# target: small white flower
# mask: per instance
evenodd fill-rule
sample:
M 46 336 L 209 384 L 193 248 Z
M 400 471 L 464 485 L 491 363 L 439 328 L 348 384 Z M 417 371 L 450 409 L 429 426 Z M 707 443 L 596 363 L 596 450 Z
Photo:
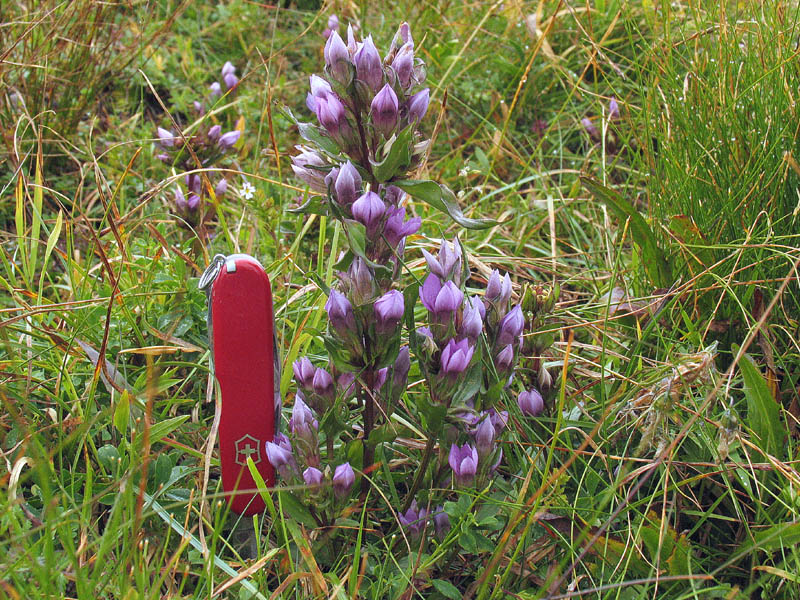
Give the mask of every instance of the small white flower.
M 240 189 L 238 193 L 243 199 L 249 200 L 253 198 L 255 192 L 255 188 L 250 182 L 245 180 Z

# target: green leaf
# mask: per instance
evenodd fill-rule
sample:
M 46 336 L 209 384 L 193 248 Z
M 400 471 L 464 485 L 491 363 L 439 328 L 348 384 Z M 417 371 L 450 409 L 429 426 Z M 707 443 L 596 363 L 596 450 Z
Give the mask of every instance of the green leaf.
M 389 273 L 390 271 L 388 267 L 371 261 L 366 255 L 366 229 L 364 225 L 355 221 L 348 220 L 343 223 L 344 231 L 350 245 L 351 252 L 360 257 L 370 266 L 377 271 L 382 271 Z
M 322 216 L 328 216 L 328 206 L 326 201 L 322 196 L 316 195 L 312 195 L 307 199 L 305 203 L 298 207 L 287 209 L 287 213 L 298 214 L 314 214 Z
M 297 126 L 300 134 L 303 139 L 314 144 L 327 153 L 335 157 L 339 155 L 341 151 L 337 143 L 331 138 L 326 135 L 321 128 L 311 123 L 303 122 L 299 121 L 288 107 L 282 106 L 279 110 L 287 119 Z
M 746 421 L 757 438 L 753 440 L 761 450 L 781 460 L 784 454 L 783 441 L 786 433 L 781 423 L 779 406 L 771 394 L 764 378 L 751 358 L 745 354 L 739 364 L 744 380 L 744 389 L 748 408 Z
M 668 287 L 671 282 L 670 266 L 658 245 L 654 234 L 651 228 L 639 212 L 617 192 L 605 186 L 593 178 L 586 176 L 581 176 L 580 180 L 587 189 L 598 199 L 614 211 L 621 220 L 629 220 L 631 234 L 634 241 L 641 249 L 644 265 L 648 276 L 655 285 L 661 287 Z
M 370 161 L 372 165 L 372 171 L 375 178 L 381 183 L 389 180 L 400 172 L 405 172 L 411 161 L 411 138 L 413 134 L 413 127 L 409 126 L 398 134 L 389 148 L 387 154 L 384 159 L 379 162 Z
M 287 490 L 279 490 L 278 493 L 284 514 L 293 520 L 309 528 L 317 528 L 317 524 L 310 512 L 303 502 L 296 498 L 294 494 Z
M 150 428 L 149 440 L 151 444 L 155 444 L 170 434 L 188 419 L 190 415 L 182 415 L 153 424 Z M 137 447 L 140 447 L 144 436 L 139 435 L 137 438 Z
M 106 444 L 97 450 L 98 459 L 103 468 L 109 473 L 112 474 L 116 472 L 118 461 L 119 463 L 120 456 L 117 448 L 112 445 Z
M 775 551 L 787 548 L 796 547 L 800 542 L 800 522 L 790 522 L 777 524 L 770 527 L 755 534 L 755 538 L 752 546 L 768 551 Z M 752 545 L 748 542 L 745 546 L 749 550 Z
M 463 596 L 461 592 L 454 585 L 447 581 L 438 579 L 434 579 L 431 583 L 436 590 L 444 596 L 453 600 L 460 600 Z
M 127 434 L 127 430 L 130 412 L 130 396 L 127 390 L 124 390 L 120 396 L 114 411 L 113 419 L 113 423 L 115 427 L 123 436 Z
M 424 181 L 402 180 L 392 183 L 405 191 L 410 195 L 449 215 L 457 223 L 467 229 L 487 229 L 500 223 L 496 220 L 467 218 L 462 212 L 452 191 L 446 187 L 429 180 Z

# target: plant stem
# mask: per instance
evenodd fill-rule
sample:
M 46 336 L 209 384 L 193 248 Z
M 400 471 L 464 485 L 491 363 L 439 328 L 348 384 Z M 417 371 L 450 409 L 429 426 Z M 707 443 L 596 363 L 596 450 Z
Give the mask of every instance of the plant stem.
M 431 435 L 428 439 L 420 466 L 415 476 L 414 480 L 408 493 L 403 507 L 401 512 L 407 511 L 415 495 L 421 484 L 428 465 L 432 456 L 436 441 L 436 436 Z
M 363 386 L 359 384 L 357 390 L 358 395 L 360 400 L 363 400 L 364 406 L 364 419 L 363 442 L 364 445 L 362 470 L 366 471 L 369 466 L 374 462 L 374 448 L 369 441 L 370 435 L 374 427 L 374 412 L 375 408 L 372 394 L 364 392 Z M 361 485 L 362 493 L 366 493 L 368 489 L 368 479 L 364 477 Z M 372 386 L 372 372 L 367 373 L 368 384 Z

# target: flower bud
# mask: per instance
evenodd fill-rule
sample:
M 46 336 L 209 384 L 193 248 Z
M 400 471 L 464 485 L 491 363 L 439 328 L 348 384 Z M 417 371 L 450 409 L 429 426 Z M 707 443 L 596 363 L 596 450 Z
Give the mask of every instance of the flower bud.
M 409 88 L 412 82 L 413 61 L 414 57 L 413 50 L 413 43 L 406 43 L 398 51 L 391 64 L 392 68 L 397 76 L 399 82 L 403 89 Z
M 294 458 L 291 445 L 288 439 L 284 434 L 277 433 L 273 441 L 265 443 L 267 459 L 270 463 L 278 472 L 282 478 L 289 479 L 297 470 L 297 464 Z
M 387 83 L 376 95 L 373 99 L 371 105 L 371 115 L 372 123 L 376 130 L 382 134 L 385 138 L 389 138 L 397 125 L 399 108 L 397 96 L 390 86 Z
M 336 467 L 332 481 L 335 494 L 339 497 L 343 497 L 348 494 L 355 481 L 355 475 L 353 470 L 349 463 L 347 462 Z
M 228 183 L 226 179 L 222 178 L 218 182 L 215 187 L 215 196 L 219 198 L 225 194 L 228 188 Z
M 303 146 L 295 146 L 301 153 L 292 157 L 292 169 L 297 177 L 306 183 L 313 190 L 317 192 L 325 192 L 327 188 L 324 181 L 326 177 L 321 170 L 308 167 L 320 167 L 326 164 L 322 157 L 315 151 Z
M 355 394 L 355 374 L 347 372 L 340 375 L 337 380 L 337 384 L 338 394 L 345 399 L 351 397 Z
M 352 24 L 348 24 L 347 33 L 347 47 L 348 51 L 351 56 L 355 54 L 358 49 L 354 31 Z
M 208 130 L 207 137 L 210 141 L 214 142 L 220 137 L 221 131 L 221 125 L 214 125 Z
M 200 194 L 202 190 L 202 182 L 199 174 L 189 174 L 184 177 L 184 182 L 189 190 L 194 193 Z
M 370 268 L 362 258 L 358 257 L 354 257 L 348 270 L 347 274 L 341 274 L 340 276 L 343 282 L 347 287 L 347 294 L 353 301 L 358 306 L 365 304 L 371 300 L 375 294 L 375 283 L 374 276 Z
M 331 30 L 331 31 L 336 30 L 338 30 L 339 26 L 339 20 L 337 16 L 338 15 L 333 14 L 331 15 L 330 15 L 327 21 L 327 28 Z
M 593 140 L 598 141 L 602 138 L 597 128 L 589 118 L 581 118 L 581 123 L 586 131 Z
M 301 394 L 298 393 L 295 398 L 295 402 L 292 411 L 292 416 L 289 423 L 290 431 L 299 438 L 307 442 L 314 440 L 318 426 L 318 421 L 314 418 L 314 414 L 308 406 L 303 400 Z
M 336 137 L 347 128 L 347 123 L 344 106 L 335 94 L 330 93 L 316 99 L 316 115 L 320 123 L 328 132 L 331 136 Z
M 210 94 L 210 98 L 214 99 L 220 96 L 222 92 L 220 84 L 218 82 L 214 82 L 209 86 Z
M 372 92 L 377 92 L 383 82 L 383 72 L 380 55 L 372 39 L 372 35 L 369 35 L 355 54 L 352 60 L 355 64 L 357 77 L 371 88 Z
M 375 302 L 373 309 L 377 321 L 376 330 L 379 334 L 394 333 L 404 314 L 404 298 L 402 293 L 397 290 L 390 290 Z
M 461 325 L 459 333 L 463 336 L 469 338 L 471 342 L 475 342 L 482 332 L 483 328 L 483 319 L 481 315 L 481 310 L 484 306 L 478 297 L 473 297 L 470 304 L 463 309 Z
M 389 51 L 388 56 L 391 56 L 398 51 L 398 49 L 407 44 L 413 44 L 413 40 L 410 32 L 410 28 L 407 22 L 402 22 L 392 40 Z
M 619 106 L 616 98 L 612 97 L 609 102 L 608 110 L 609 120 L 615 120 L 619 118 L 620 114 Z
M 499 325 L 499 329 L 497 338 L 497 342 L 500 346 L 504 346 L 508 344 L 519 344 L 521 334 L 524 327 L 524 317 L 522 313 L 521 308 L 517 305 L 503 317 Z
M 495 358 L 495 366 L 499 372 L 506 372 L 510 370 L 513 364 L 514 358 L 514 350 L 512 345 L 508 344 L 499 352 Z
M 333 31 L 325 44 L 324 57 L 327 67 L 331 75 L 335 80 L 344 85 L 348 85 L 350 78 L 350 55 L 347 48 L 339 35 L 337 31 Z
M 353 311 L 352 306 L 345 296 L 336 290 L 332 289 L 328 300 L 325 306 L 331 327 L 335 331 L 343 337 L 349 335 L 355 331 L 355 317 Z
M 494 449 L 495 429 L 490 420 L 487 416 L 480 421 L 475 430 L 474 435 L 475 442 L 479 457 L 484 457 L 490 454 Z
M 237 76 L 233 73 L 229 73 L 223 76 L 223 81 L 226 87 L 226 90 L 230 90 L 234 88 L 238 84 L 239 80 Z
M 462 256 L 462 250 L 457 238 L 454 238 L 452 249 L 446 240 L 442 239 L 438 257 L 435 257 L 423 248 L 422 252 L 429 269 L 434 274 L 442 281 L 453 280 L 457 286 L 461 282 Z
M 175 191 L 175 204 L 177 209 L 181 212 L 185 212 L 188 208 L 186 199 L 183 192 L 179 186 Z
M 435 274 L 431 273 L 426 279 L 420 291 L 420 295 L 423 305 L 432 313 L 434 320 L 441 323 L 446 322 L 451 319 L 455 311 L 461 306 L 463 299 L 463 292 L 450 281 L 447 281 L 443 287 L 440 280 Z
M 241 131 L 237 130 L 232 130 L 221 135 L 217 143 L 221 150 L 226 150 L 232 148 L 236 144 L 239 139 L 241 135 Z
M 223 66 L 221 70 L 221 74 L 223 77 L 229 74 L 235 74 L 236 69 L 234 65 L 230 61 L 226 61 Z
M 166 148 L 170 148 L 174 146 L 176 138 L 170 131 L 160 127 L 158 127 L 157 132 L 161 146 Z
M 197 194 L 191 193 L 187 199 L 187 209 L 191 212 L 195 212 L 198 208 L 200 204 L 200 198 Z
M 457 377 L 466 371 L 473 356 L 474 352 L 474 347 L 470 346 L 468 339 L 463 339 L 457 342 L 452 338 L 441 353 L 441 372 L 452 377 Z
M 498 314 L 505 314 L 511 294 L 512 288 L 510 277 L 506 274 L 502 279 L 498 270 L 493 270 L 490 276 L 485 293 L 485 298 L 494 305 Z
M 433 510 L 433 517 L 436 535 L 440 539 L 444 539 L 451 529 L 451 523 L 448 514 L 444 511 L 443 506 L 439 506 Z
M 358 198 L 353 204 L 351 209 L 354 219 L 363 224 L 367 230 L 367 235 L 370 239 L 374 238 L 383 217 L 386 208 L 384 203 L 376 193 L 369 191 Z
M 476 449 L 467 443 L 461 447 L 453 443 L 449 453 L 448 462 L 453 472 L 456 484 L 462 486 L 468 486 L 473 482 L 477 471 L 479 457 Z
M 335 395 L 333 378 L 328 371 L 322 368 L 317 368 L 312 381 L 312 387 L 315 393 L 328 399 L 332 399 Z
M 400 349 L 393 365 L 392 384 L 395 387 L 404 389 L 406 386 L 408 375 L 410 368 L 410 353 L 408 345 L 404 345 Z
M 429 92 L 429 88 L 425 88 L 412 96 L 408 102 L 408 119 L 410 123 L 420 122 L 426 114 L 429 104 L 430 97 Z
M 314 467 L 308 467 L 303 473 L 303 478 L 306 485 L 310 487 L 316 487 L 322 484 L 323 477 L 323 473 L 318 469 Z
M 203 105 L 203 104 L 196 100 L 194 101 L 193 102 L 193 107 L 195 110 L 199 115 L 203 115 L 205 113 L 205 109 Z
M 358 171 L 350 161 L 342 165 L 335 180 L 334 186 L 336 194 L 336 200 L 339 205 L 344 207 L 353 204 L 360 194 L 362 183 L 362 179 Z
M 523 414 L 527 416 L 537 416 L 543 412 L 544 404 L 541 394 L 535 389 L 521 392 L 518 397 L 517 400 L 518 405 Z

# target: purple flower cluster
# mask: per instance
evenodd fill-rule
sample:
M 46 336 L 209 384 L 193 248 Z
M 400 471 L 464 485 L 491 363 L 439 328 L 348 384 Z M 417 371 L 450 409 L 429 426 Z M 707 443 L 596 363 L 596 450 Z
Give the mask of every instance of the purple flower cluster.
M 223 133 L 221 125 L 203 121 L 199 127 L 190 134 L 182 133 L 175 133 L 170 129 L 157 127 L 158 149 L 157 158 L 166 164 L 179 166 L 188 173 L 184 177 L 185 192 L 180 186 L 176 187 L 174 194 L 174 204 L 180 214 L 194 222 L 200 222 L 203 217 L 201 210 L 205 199 L 213 194 L 214 198 L 219 198 L 225 194 L 228 188 L 228 182 L 223 176 L 212 184 L 203 172 L 197 170 L 198 160 L 204 169 L 212 166 L 233 149 L 240 139 L 242 132 L 235 129 Z M 235 74 L 236 68 L 229 62 L 225 62 L 221 74 L 226 90 L 230 91 L 238 85 L 238 79 Z M 213 100 L 222 93 L 222 87 L 216 82 L 210 87 L 209 100 Z M 205 115 L 205 103 L 195 100 L 192 105 L 199 116 Z
M 408 531 L 411 540 L 417 540 L 426 531 L 432 519 L 436 537 L 442 540 L 450 530 L 451 526 L 449 517 L 442 506 L 438 506 L 431 511 L 424 507 L 420 508 L 415 498 L 405 512 L 398 513 L 398 519 L 402 527 Z

